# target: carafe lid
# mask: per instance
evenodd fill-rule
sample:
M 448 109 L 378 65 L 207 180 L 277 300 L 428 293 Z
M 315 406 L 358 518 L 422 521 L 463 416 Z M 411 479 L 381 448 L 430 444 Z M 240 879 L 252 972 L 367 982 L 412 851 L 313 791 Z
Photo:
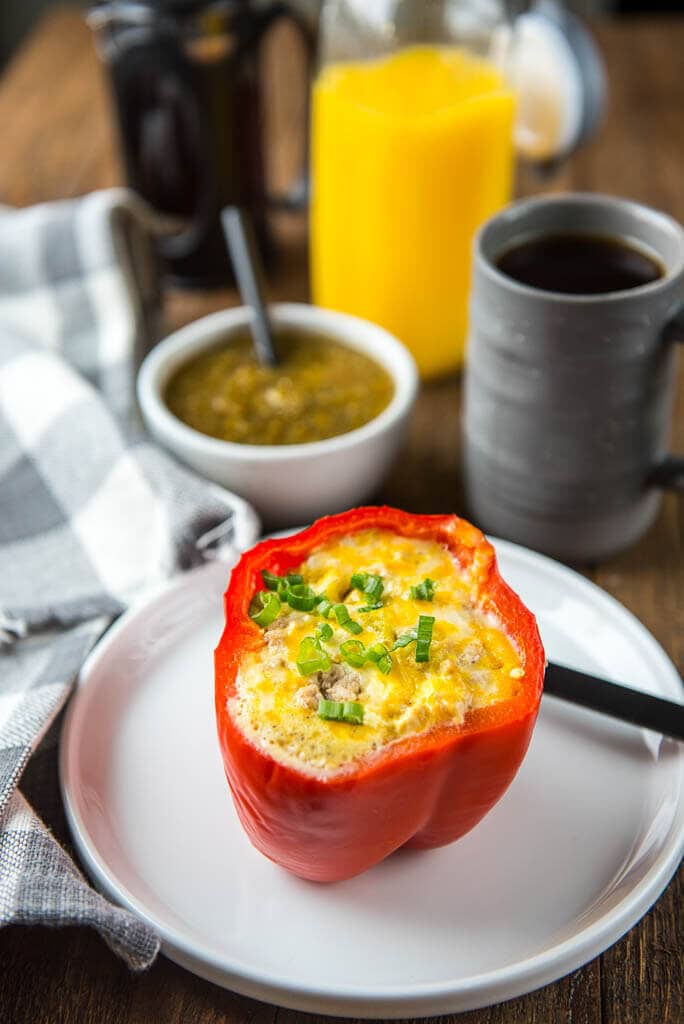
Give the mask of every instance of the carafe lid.
M 507 48 L 506 74 L 518 93 L 518 112 L 516 124 L 516 148 L 522 157 L 541 165 L 552 163 L 568 154 L 594 134 L 603 116 L 606 98 L 606 81 L 603 60 L 591 35 L 581 21 L 556 0 L 536 0 L 529 9 L 515 20 L 513 44 Z

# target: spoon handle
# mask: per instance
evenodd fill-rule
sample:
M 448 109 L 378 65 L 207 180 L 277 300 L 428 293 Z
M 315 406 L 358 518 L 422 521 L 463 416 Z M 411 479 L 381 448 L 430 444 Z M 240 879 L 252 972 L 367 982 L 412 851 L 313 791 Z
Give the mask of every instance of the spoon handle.
M 221 218 L 224 232 L 228 245 L 235 274 L 243 302 L 252 309 L 251 331 L 258 359 L 263 365 L 274 366 L 279 362 L 264 298 L 264 276 L 256 239 L 251 222 L 243 209 L 231 206 L 222 209 Z
M 684 740 L 684 704 L 677 703 L 598 678 L 561 665 L 549 663 L 546 669 L 544 688 L 545 693 L 657 732 L 675 739 Z

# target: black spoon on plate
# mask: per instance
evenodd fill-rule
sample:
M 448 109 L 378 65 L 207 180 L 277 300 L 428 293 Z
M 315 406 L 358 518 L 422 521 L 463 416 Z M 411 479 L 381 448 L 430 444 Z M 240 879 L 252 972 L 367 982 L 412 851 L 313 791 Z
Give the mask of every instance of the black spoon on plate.
M 655 731 L 684 742 L 684 705 L 629 688 L 558 664 L 549 663 L 546 669 L 544 687 L 545 693 L 572 703 L 583 706 L 629 723 Z

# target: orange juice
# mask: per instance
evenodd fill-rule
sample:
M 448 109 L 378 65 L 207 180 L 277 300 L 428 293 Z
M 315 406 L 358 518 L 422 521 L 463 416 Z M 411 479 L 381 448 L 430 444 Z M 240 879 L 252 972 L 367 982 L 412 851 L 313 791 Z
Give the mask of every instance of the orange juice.
M 457 368 L 463 359 L 473 234 L 481 223 L 509 200 L 512 180 L 514 96 L 493 64 L 455 47 L 420 46 L 403 49 L 389 56 L 370 61 L 331 64 L 323 69 L 314 85 L 312 119 L 312 290 L 315 303 L 361 316 L 382 324 L 410 348 L 425 378 Z

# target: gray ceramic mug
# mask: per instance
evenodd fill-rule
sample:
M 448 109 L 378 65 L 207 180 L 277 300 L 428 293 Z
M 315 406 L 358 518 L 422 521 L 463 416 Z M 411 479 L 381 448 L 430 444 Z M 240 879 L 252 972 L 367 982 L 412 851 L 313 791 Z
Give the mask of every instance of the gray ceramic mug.
M 564 559 L 586 561 L 601 559 L 629 546 L 647 529 L 658 513 L 663 487 L 684 491 L 684 460 L 666 454 L 673 400 L 677 357 L 675 341 L 684 339 L 684 230 L 668 216 L 628 200 L 599 195 L 571 193 L 516 202 L 486 223 L 476 238 L 465 388 L 464 431 L 464 474 L 470 515 L 481 529 Z M 582 233 L 623 239 L 656 257 L 666 271 L 657 281 L 627 290 L 590 295 L 549 292 L 519 283 L 497 269 L 495 262 L 504 251 L 537 235 Z

